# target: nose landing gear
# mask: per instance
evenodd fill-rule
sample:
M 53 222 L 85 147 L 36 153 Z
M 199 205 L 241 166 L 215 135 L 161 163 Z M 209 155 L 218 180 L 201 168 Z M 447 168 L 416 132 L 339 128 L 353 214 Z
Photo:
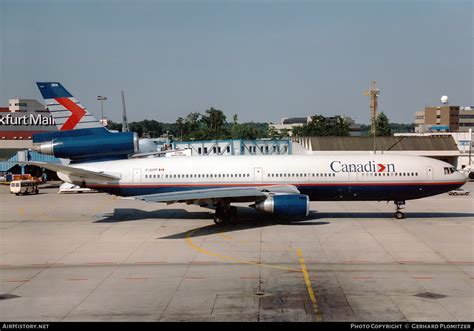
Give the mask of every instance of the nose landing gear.
M 404 213 L 400 210 L 405 209 L 401 206 L 404 206 L 406 204 L 405 201 L 394 201 L 394 202 L 396 206 L 396 210 L 395 215 L 394 213 L 395 218 L 400 219 L 404 219 L 405 217 Z

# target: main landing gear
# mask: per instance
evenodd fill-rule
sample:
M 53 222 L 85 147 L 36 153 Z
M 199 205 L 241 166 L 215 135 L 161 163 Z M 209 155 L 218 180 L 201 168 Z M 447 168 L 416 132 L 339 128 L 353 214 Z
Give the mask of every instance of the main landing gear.
M 405 217 L 404 213 L 399 210 L 402 210 L 404 205 L 406 204 L 405 201 L 394 201 L 394 202 L 396 206 L 396 211 L 394 215 L 397 219 L 404 219 Z
M 237 207 L 233 206 L 232 205 L 231 207 L 229 203 L 219 203 L 216 208 L 216 211 L 214 215 L 214 221 L 216 225 L 228 224 L 232 222 L 236 219 L 237 215 Z

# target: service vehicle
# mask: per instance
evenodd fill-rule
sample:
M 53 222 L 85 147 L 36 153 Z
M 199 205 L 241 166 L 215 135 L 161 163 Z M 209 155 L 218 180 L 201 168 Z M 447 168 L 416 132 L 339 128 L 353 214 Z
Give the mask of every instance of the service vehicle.
M 461 188 L 457 188 L 459 189 L 452 190 L 447 193 L 450 195 L 455 195 L 453 196 L 462 195 L 466 195 L 466 196 L 470 194 L 470 192 L 465 190 Z
M 33 180 L 15 180 L 10 183 L 10 193 L 17 195 L 17 196 L 21 194 L 23 195 L 32 194 L 38 194 L 39 190 L 38 186 L 38 182 Z

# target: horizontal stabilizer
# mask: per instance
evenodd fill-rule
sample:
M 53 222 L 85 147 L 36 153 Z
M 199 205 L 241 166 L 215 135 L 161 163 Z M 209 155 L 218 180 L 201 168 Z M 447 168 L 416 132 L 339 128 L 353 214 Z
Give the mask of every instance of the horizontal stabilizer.
M 67 175 L 72 176 L 86 180 L 99 181 L 115 181 L 120 179 L 119 177 L 101 172 L 92 171 L 80 168 L 63 165 L 59 164 L 55 164 L 43 162 L 34 162 L 27 161 L 23 162 L 17 162 L 18 164 L 31 165 L 47 169 L 53 171 L 60 172 Z

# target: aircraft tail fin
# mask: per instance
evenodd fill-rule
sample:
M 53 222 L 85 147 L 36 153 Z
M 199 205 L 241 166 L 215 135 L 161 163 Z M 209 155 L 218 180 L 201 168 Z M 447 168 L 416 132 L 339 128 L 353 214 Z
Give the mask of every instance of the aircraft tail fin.
M 63 131 L 90 128 L 104 127 L 103 125 L 70 93 L 58 82 L 36 82 L 38 87 L 54 120 L 58 130 Z

